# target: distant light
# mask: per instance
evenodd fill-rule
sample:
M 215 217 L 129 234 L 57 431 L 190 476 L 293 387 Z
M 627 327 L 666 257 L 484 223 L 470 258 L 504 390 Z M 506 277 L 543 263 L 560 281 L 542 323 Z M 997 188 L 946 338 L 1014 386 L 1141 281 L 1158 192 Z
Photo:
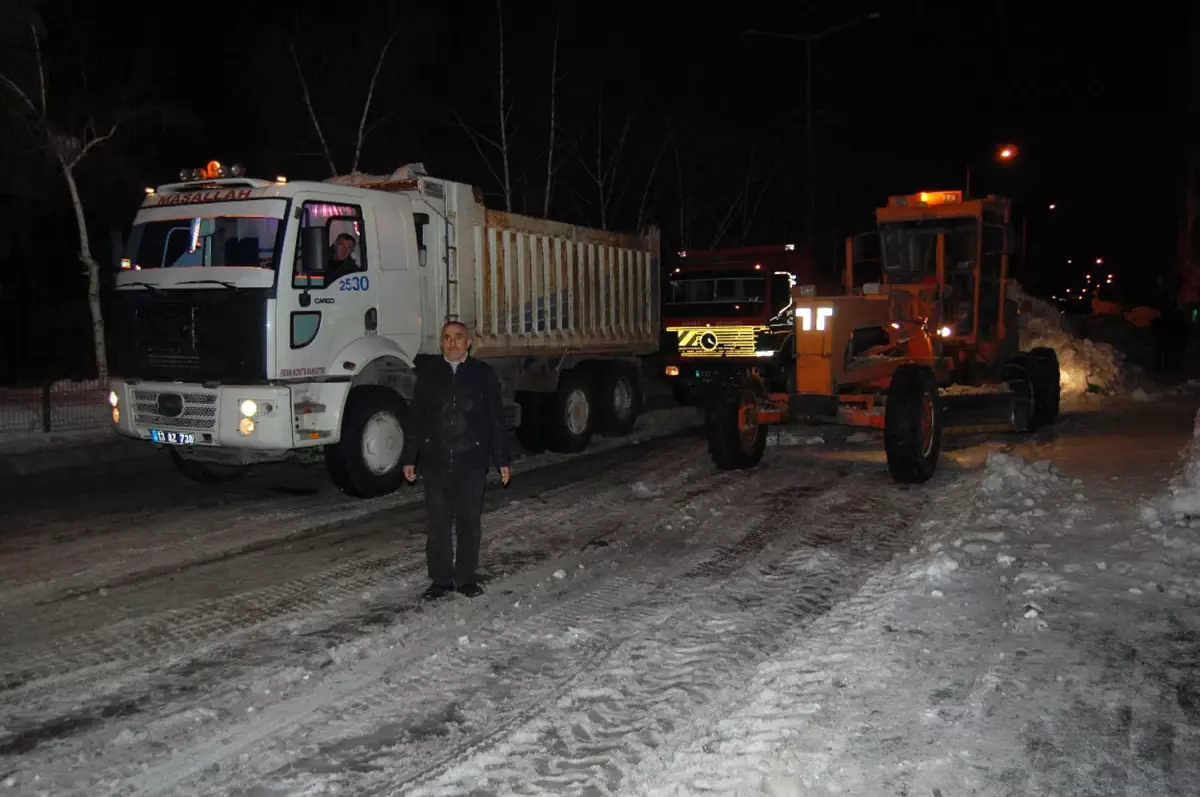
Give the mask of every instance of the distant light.
M 1069 293 L 1073 290 L 1069 288 L 1067 288 L 1066 291 L 1068 293 Z
M 943 337 L 950 337 L 953 333 L 953 329 L 948 326 L 943 326 L 938 330 L 938 334 Z
M 1017 156 L 1019 151 L 1016 145 L 1008 144 L 999 149 L 997 153 L 998 158 L 1002 160 L 1012 160 Z
M 787 251 L 794 251 L 795 249 L 795 245 L 793 244 L 785 244 L 784 248 L 786 252 Z
M 1086 279 L 1090 281 L 1092 279 L 1092 275 L 1091 274 L 1087 274 L 1086 277 Z
M 1056 204 L 1052 203 L 1049 205 L 1049 209 L 1051 210 L 1055 210 L 1057 206 Z
M 1108 279 L 1111 280 L 1114 278 L 1114 275 L 1110 273 L 1107 276 Z
M 1073 262 L 1073 260 L 1069 259 L 1067 261 L 1068 264 L 1072 264 Z
M 1097 257 L 1095 261 L 1096 264 L 1099 265 L 1103 264 L 1103 258 L 1102 258 Z
M 287 177 L 280 175 L 275 178 L 276 183 L 286 184 L 288 181 Z
M 146 196 L 151 196 L 155 194 L 155 188 L 151 187 L 147 187 L 144 189 Z
M 754 268 L 756 269 L 754 270 L 761 270 L 762 267 L 761 264 L 755 264 Z

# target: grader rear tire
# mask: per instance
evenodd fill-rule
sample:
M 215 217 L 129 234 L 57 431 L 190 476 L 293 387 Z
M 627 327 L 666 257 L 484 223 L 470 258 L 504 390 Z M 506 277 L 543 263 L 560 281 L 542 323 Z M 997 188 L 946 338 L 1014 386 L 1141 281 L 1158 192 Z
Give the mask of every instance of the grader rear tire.
M 942 429 L 941 409 L 935 377 L 931 369 L 913 364 L 902 365 L 893 375 L 887 396 L 884 436 L 885 448 L 889 472 L 895 481 L 906 484 L 919 484 L 928 481 L 936 471 L 940 452 Z

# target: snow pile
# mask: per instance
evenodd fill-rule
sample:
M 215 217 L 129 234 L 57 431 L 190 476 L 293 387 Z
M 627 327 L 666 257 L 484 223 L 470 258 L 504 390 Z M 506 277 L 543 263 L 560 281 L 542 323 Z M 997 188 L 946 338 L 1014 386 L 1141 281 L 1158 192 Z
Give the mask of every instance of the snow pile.
M 428 175 L 423 163 L 411 163 L 400 167 L 389 175 L 373 175 L 357 172 L 347 175 L 340 175 L 326 179 L 324 182 L 332 184 L 356 186 L 375 184 L 393 181 L 409 180 Z
M 1193 437 L 1183 453 L 1184 464 L 1181 470 L 1172 481 L 1166 496 L 1145 506 L 1142 513 L 1143 519 L 1149 522 L 1164 520 L 1182 525 L 1189 525 L 1193 523 L 1193 517 L 1200 521 L 1200 411 L 1198 411 L 1194 422 Z
M 1124 392 L 1127 379 L 1124 366 L 1125 356 L 1108 343 L 1098 343 L 1076 336 L 1067 326 L 1059 310 L 1046 301 L 1027 295 L 1017 286 L 1013 286 L 1011 294 L 1023 308 L 1019 317 L 1021 348 L 1026 351 L 1039 347 L 1048 347 L 1055 351 L 1059 359 L 1062 394 L 1067 397 L 1092 392 L 1114 395 Z

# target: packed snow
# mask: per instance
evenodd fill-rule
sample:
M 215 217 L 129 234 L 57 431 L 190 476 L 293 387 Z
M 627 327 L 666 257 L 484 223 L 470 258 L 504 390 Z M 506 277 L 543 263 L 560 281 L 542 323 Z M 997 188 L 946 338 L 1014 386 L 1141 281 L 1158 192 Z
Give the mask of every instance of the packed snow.
M 589 457 L 549 457 L 526 466 L 506 491 L 491 493 L 485 523 L 485 596 L 421 605 L 416 597 L 425 584 L 420 515 L 407 498 L 320 531 L 308 515 L 329 499 L 308 498 L 308 513 L 254 517 L 250 504 L 232 505 L 224 521 L 257 544 L 198 562 L 179 555 L 180 532 L 124 509 L 154 555 L 141 561 L 119 529 L 61 529 L 52 507 L 42 510 L 42 537 L 19 535 L 6 547 L 5 636 L 0 645 L 0 780 L 11 794 L 188 795 L 699 795 L 1186 795 L 1200 779 L 1200 599 L 1200 548 L 1189 518 L 1160 509 L 1200 475 L 1200 437 L 1177 439 L 1184 457 L 1174 483 L 1145 496 L 1096 472 L 1067 470 L 1066 440 L 1002 439 L 945 451 L 940 472 L 926 486 L 904 487 L 888 480 L 875 436 L 777 435 L 761 466 L 745 473 L 716 471 L 694 433 L 661 437 L 696 421 L 686 408 L 652 419 L 656 441 L 623 458 L 624 442 Z M 1127 438 L 1113 437 L 1109 453 L 1133 468 L 1148 466 Z M 229 545 L 229 535 L 192 526 L 187 533 Z M 1162 416 L 1162 409 L 1125 400 L 1126 411 Z

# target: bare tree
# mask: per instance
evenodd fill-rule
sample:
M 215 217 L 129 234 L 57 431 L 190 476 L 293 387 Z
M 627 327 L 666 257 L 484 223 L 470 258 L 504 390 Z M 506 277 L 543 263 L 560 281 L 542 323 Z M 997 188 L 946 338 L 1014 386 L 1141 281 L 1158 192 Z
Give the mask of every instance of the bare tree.
M 512 103 L 507 99 L 507 78 L 505 70 L 505 54 L 502 0 L 497 0 L 497 14 L 499 26 L 499 97 L 498 101 L 499 117 L 499 134 L 497 138 L 490 137 L 471 127 L 456 113 L 456 119 L 470 140 L 486 166 L 502 190 L 506 211 L 513 212 L 513 195 L 510 168 L 510 134 L 509 123 L 513 107 Z M 499 171 L 493 166 L 482 145 L 486 144 L 499 152 L 502 166 Z
M 677 196 L 679 217 L 678 222 L 679 245 L 685 250 L 690 248 L 691 231 L 690 226 L 690 204 L 689 197 L 685 190 L 678 137 L 672 131 L 671 140 L 676 170 L 678 196 Z
M 741 225 L 741 241 L 743 245 L 749 239 L 752 227 L 763 198 L 770 184 L 769 174 L 756 189 L 754 183 L 754 165 L 755 155 L 752 149 L 746 171 L 744 181 L 718 222 L 711 248 L 715 250 L 729 232 L 735 219 L 740 217 Z
M 637 215 L 636 229 L 641 230 L 645 224 L 649 195 L 662 157 L 669 145 L 673 144 L 673 133 L 668 133 L 658 151 L 647 176 L 643 189 Z
M 543 217 L 549 218 L 556 163 L 555 156 L 557 113 L 558 57 L 557 59 L 561 28 L 561 16 L 556 21 L 556 25 L 552 49 L 550 83 L 549 133 L 546 174 L 543 209 Z
M 0 73 L 0 81 L 17 100 L 23 113 L 28 119 L 35 137 L 43 143 L 47 152 L 64 179 L 72 206 L 79 240 L 78 256 L 88 279 L 88 301 L 92 322 L 94 354 L 98 378 L 103 381 L 108 378 L 108 369 L 103 312 L 100 301 L 100 267 L 93 256 L 84 205 L 78 186 L 76 169 L 93 151 L 110 141 L 134 114 L 121 104 L 107 125 L 100 126 L 89 116 L 77 133 L 70 132 L 54 120 L 48 100 L 48 82 L 41 37 L 36 19 L 31 19 L 28 23 L 32 46 L 33 73 L 36 77 L 36 85 L 24 88 L 8 74 Z
M 370 125 L 367 124 L 377 83 L 388 53 L 400 30 L 397 26 L 386 40 L 377 59 L 368 87 L 357 131 L 350 173 L 357 173 L 364 144 L 369 135 L 390 115 L 384 115 Z M 338 175 L 335 161 L 314 106 L 308 82 L 304 74 L 294 41 L 289 43 L 289 48 L 301 87 L 304 104 L 320 143 L 332 176 Z
M 614 200 L 619 200 L 619 196 L 614 193 L 617 187 L 617 174 L 621 156 L 626 144 L 633 119 L 633 113 L 627 114 L 620 134 L 613 148 L 606 156 L 604 150 L 604 133 L 603 92 L 598 102 L 597 133 L 594 168 L 585 161 L 581 165 L 595 185 L 600 229 L 608 229 L 610 209 L 614 206 Z

